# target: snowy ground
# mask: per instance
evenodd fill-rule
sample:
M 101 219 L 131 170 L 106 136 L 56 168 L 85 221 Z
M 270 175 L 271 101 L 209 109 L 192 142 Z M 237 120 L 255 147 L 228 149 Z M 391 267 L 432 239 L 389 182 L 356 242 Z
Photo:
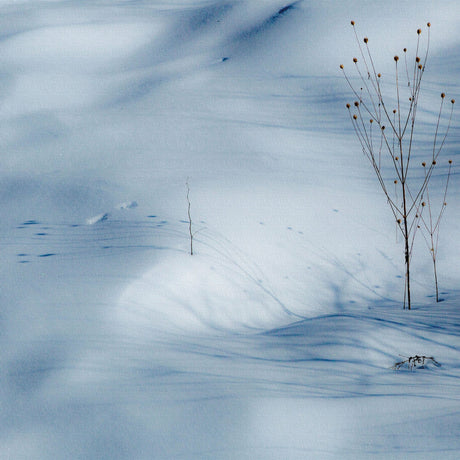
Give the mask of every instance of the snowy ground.
M 354 137 L 345 107 L 351 96 L 337 66 L 355 56 L 350 18 L 376 43 L 375 58 L 390 61 L 397 50 L 413 43 L 416 28 L 432 21 L 431 61 L 425 79 L 427 101 L 442 91 L 459 100 L 457 2 L 386 2 L 384 11 L 369 2 L 251 0 L 0 1 L 0 6 L 0 266 L 1 276 L 0 303 L 0 457 L 8 459 L 265 459 L 457 459 L 460 454 L 460 217 L 458 173 L 453 174 L 438 256 L 443 303 L 434 302 L 430 259 L 421 241 L 414 260 L 413 311 L 402 311 L 403 283 L 402 248 L 389 212 Z M 434 356 L 441 365 L 413 371 L 390 369 L 395 362 L 416 354 Z M 458 163 L 459 132 L 457 115 L 443 154 Z M 195 255 L 189 256 L 186 181 L 189 180 Z M 440 189 L 445 171 L 440 167 L 432 183 Z M 428 109 L 420 112 L 423 121 L 434 123 Z

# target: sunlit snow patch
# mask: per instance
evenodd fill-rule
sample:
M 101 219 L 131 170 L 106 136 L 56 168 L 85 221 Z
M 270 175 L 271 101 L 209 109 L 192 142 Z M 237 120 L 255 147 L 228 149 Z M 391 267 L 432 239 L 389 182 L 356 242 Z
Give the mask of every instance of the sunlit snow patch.
M 103 213 L 87 219 L 86 222 L 87 225 L 92 225 L 101 222 L 106 221 L 109 217 L 109 213 Z
M 181 331 L 200 332 L 222 330 L 233 331 L 258 330 L 272 327 L 292 321 L 280 302 L 252 278 L 236 267 L 225 265 L 220 261 L 204 255 L 190 255 L 183 253 L 165 259 L 139 279 L 133 282 L 124 292 L 119 303 L 119 321 L 125 331 L 132 330 L 135 336 L 143 331 L 150 334 L 155 330 L 176 332 Z
M 120 209 L 133 209 L 137 207 L 138 205 L 139 204 L 135 201 L 130 201 L 132 202 L 128 202 L 120 203 L 117 207 Z

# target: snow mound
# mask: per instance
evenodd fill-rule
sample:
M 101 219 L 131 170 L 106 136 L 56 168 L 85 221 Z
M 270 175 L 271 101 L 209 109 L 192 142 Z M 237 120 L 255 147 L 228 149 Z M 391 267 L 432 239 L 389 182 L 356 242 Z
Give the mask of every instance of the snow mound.
M 128 202 L 120 203 L 118 206 L 118 208 L 123 210 L 128 209 L 133 209 L 137 207 L 138 205 L 139 204 L 135 201 L 132 201 Z
M 86 221 L 87 225 L 92 225 L 105 221 L 109 218 L 109 213 L 103 213 L 98 215 L 97 215 L 87 219 Z
M 138 207 L 138 203 L 135 201 L 130 201 L 128 202 L 124 202 L 117 205 L 113 210 L 115 214 L 114 216 L 109 212 L 101 213 L 86 219 L 86 225 L 93 225 L 97 223 L 103 222 L 109 219 L 109 217 L 119 217 L 121 216 L 119 210 L 129 210 L 134 209 Z
M 130 285 L 122 295 L 119 304 L 119 320 L 125 330 L 131 326 L 135 328 L 154 329 L 173 332 L 183 331 L 198 332 L 225 330 L 234 332 L 265 329 L 290 322 L 289 313 L 282 304 L 262 283 L 233 267 L 227 266 L 212 258 L 205 255 L 197 255 L 191 256 L 183 253 L 176 256 L 170 256 Z

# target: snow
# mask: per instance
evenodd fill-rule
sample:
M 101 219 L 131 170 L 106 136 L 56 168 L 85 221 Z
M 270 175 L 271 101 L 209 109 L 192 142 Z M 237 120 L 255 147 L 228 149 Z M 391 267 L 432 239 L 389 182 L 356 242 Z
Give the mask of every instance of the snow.
M 419 116 L 423 124 L 422 140 L 435 130 L 431 103 L 443 91 L 458 100 L 457 2 L 386 2 L 385 12 L 368 2 L 250 0 L 19 1 L 0 1 L 0 191 L 2 210 L 0 221 L 0 370 L 0 457 L 8 459 L 298 459 L 457 459 L 460 451 L 460 295 L 458 175 L 456 169 L 459 134 L 456 113 L 443 155 L 455 161 L 437 255 L 442 302 L 435 303 L 431 261 L 422 239 L 418 239 L 413 264 L 413 311 L 403 311 L 403 247 L 384 199 L 355 139 L 345 105 L 352 97 L 338 67 L 357 54 L 350 19 L 356 19 L 359 33 L 368 35 L 383 69 L 399 48 L 413 46 L 416 28 L 432 21 L 430 58 Z M 440 366 L 394 371 L 392 365 L 414 355 L 433 356 Z M 442 188 L 446 168 L 438 168 L 432 183 L 432 197 Z M 194 255 L 190 255 L 187 184 L 190 192 Z M 421 160 L 427 151 L 421 143 L 416 154 Z

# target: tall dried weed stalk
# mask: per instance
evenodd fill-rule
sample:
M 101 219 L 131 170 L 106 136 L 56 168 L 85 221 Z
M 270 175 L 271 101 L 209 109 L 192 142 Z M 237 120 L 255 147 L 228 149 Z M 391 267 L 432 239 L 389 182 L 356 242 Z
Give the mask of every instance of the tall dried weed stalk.
M 194 256 L 193 255 L 194 253 L 193 246 L 193 242 L 194 234 L 192 230 L 192 223 L 191 210 L 190 191 L 189 180 L 187 177 L 186 186 L 186 190 L 187 208 L 188 224 L 190 243 L 190 255 Z
M 416 119 L 422 80 L 427 62 L 430 40 L 430 22 L 426 26 L 427 37 L 422 48 L 422 30 L 418 29 L 415 51 L 411 59 L 406 47 L 403 51 L 402 60 L 398 55 L 394 55 L 394 74 L 387 77 L 377 71 L 369 46 L 369 41 L 367 37 L 361 42 L 356 31 L 355 22 L 351 21 L 361 58 L 353 58 L 354 77 L 347 74 L 343 64 L 340 68 L 355 97 L 355 102 L 346 105 L 349 113 L 354 130 L 359 140 L 364 154 L 371 164 L 394 217 L 398 231 L 402 234 L 404 245 L 405 283 L 403 308 L 411 309 L 411 263 L 415 237 L 419 230 L 423 232 L 433 261 L 437 300 L 439 300 L 437 283 L 436 260 L 440 221 L 443 215 L 446 203 L 445 199 L 451 170 L 452 161 L 449 159 L 449 167 L 441 210 L 436 214 L 433 210 L 428 186 L 437 165 L 450 127 L 455 99 L 450 100 L 450 114 L 445 116 L 446 97 L 445 92 L 441 94 L 439 111 L 437 112 L 431 152 L 428 159 L 420 164 L 414 163 L 415 149 L 421 145 L 416 143 Z M 390 89 L 383 94 L 384 87 Z
M 435 212 L 433 208 L 431 195 L 428 186 L 426 188 L 425 197 L 425 201 L 422 201 L 421 206 L 418 211 L 419 221 L 418 228 L 422 230 L 422 234 L 432 259 L 435 288 L 436 301 L 440 302 L 437 269 L 437 257 L 439 238 L 440 224 L 447 204 L 446 200 L 448 187 L 452 168 L 452 160 L 448 161 L 449 166 L 447 171 L 442 202 L 437 212 Z M 423 161 L 422 165 L 425 169 L 427 164 Z

